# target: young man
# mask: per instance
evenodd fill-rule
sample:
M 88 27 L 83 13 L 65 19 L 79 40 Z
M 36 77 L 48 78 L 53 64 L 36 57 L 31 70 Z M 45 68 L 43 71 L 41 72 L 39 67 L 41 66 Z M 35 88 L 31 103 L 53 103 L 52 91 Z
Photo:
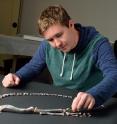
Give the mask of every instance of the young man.
M 38 21 L 39 31 L 40 35 L 41 35 L 47 40 L 42 42 L 39 48 L 29 63 L 28 63 L 18 71 L 14 74 L 10 74 L 6 75 L 2 82 L 4 87 L 8 87 L 15 86 L 19 84 L 21 80 L 25 81 L 31 79 L 37 75 L 47 66 L 52 76 L 54 85 L 64 87 L 71 89 L 77 89 L 78 93 L 74 99 L 71 106 L 74 112 L 82 108 L 85 109 L 92 109 L 93 107 L 101 105 L 113 95 L 117 92 L 117 62 L 115 57 L 111 46 L 108 41 L 108 39 L 100 34 L 95 28 L 91 27 L 85 27 L 80 24 L 76 24 L 70 17 L 66 11 L 62 6 L 50 6 L 42 12 Z

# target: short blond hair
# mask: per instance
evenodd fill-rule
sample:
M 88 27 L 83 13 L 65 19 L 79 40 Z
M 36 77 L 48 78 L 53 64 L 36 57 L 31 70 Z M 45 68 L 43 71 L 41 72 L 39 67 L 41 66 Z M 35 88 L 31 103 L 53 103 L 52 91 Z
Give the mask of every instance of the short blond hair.
M 62 26 L 67 26 L 68 28 L 69 24 L 69 20 L 71 19 L 66 10 L 60 5 L 53 5 L 55 6 L 50 6 L 48 7 L 44 10 L 42 12 L 39 18 L 38 23 L 39 34 L 43 36 L 43 33 L 51 26 L 58 23 L 59 24 L 64 25 Z

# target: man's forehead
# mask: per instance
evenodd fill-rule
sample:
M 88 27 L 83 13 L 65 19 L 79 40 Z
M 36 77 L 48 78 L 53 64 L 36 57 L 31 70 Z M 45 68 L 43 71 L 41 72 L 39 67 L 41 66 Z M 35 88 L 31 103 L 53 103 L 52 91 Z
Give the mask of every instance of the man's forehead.
M 43 36 L 47 39 L 53 38 L 53 37 L 62 32 L 64 32 L 64 28 L 67 28 L 65 26 L 58 24 L 56 24 L 51 26 L 45 31 Z

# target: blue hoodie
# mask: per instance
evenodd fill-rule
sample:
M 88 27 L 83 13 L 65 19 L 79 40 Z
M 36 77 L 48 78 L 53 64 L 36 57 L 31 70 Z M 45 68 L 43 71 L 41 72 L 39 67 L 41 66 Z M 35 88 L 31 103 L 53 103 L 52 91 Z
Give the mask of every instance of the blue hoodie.
M 79 91 L 84 91 L 89 93 L 94 97 L 96 102 L 96 106 L 98 106 L 102 104 L 113 95 L 117 92 L 117 86 L 116 82 L 117 78 L 117 61 L 114 55 L 113 50 L 109 42 L 108 43 L 108 39 L 103 36 L 92 27 L 86 27 L 82 26 L 79 24 L 75 24 L 76 31 L 77 30 L 79 30 L 80 34 L 80 38 L 76 47 L 68 53 L 65 54 L 60 51 L 56 49 L 51 47 L 48 43 L 48 42 L 44 41 L 41 43 L 38 49 L 29 63 L 28 63 L 18 71 L 17 70 L 16 75 L 20 77 L 23 81 L 32 79 L 36 76 L 47 66 L 52 76 L 54 82 L 53 83 L 57 86 L 62 86 L 66 87 L 70 89 L 76 89 Z

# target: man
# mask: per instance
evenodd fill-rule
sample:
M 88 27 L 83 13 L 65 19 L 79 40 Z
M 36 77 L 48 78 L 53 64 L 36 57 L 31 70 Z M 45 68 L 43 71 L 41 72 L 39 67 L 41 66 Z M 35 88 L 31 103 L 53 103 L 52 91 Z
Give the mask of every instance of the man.
M 38 21 L 39 31 L 40 35 L 42 35 L 46 40 L 42 42 L 39 48 L 29 63 L 28 63 L 18 71 L 14 74 L 10 74 L 6 75 L 2 82 L 4 87 L 10 87 L 18 85 L 22 81 L 30 80 L 37 75 L 47 66 L 52 76 L 54 85 L 64 87 L 71 89 L 77 89 L 78 93 L 74 99 L 71 106 L 73 111 L 74 112 L 81 109 L 91 109 L 102 104 L 117 92 L 117 62 L 114 55 L 112 48 L 108 41 L 108 39 L 101 35 L 95 28 L 91 27 L 85 27 L 80 24 L 76 24 L 70 17 L 66 11 L 62 6 L 50 6 L 42 12 Z

